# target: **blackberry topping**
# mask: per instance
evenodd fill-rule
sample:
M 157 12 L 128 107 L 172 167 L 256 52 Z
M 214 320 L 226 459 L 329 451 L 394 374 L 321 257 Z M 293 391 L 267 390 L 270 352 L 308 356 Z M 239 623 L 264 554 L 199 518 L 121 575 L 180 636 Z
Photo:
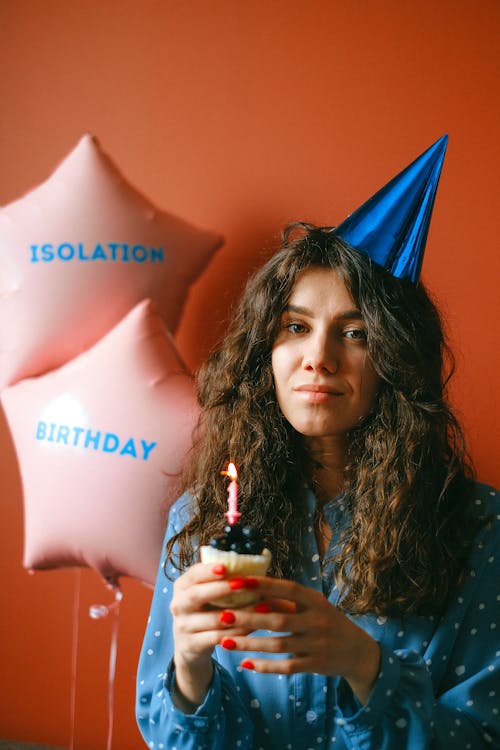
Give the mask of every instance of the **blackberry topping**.
M 222 551 L 233 551 L 239 554 L 253 554 L 258 555 L 262 553 L 264 546 L 261 535 L 257 529 L 251 527 L 236 525 L 225 525 L 223 533 L 217 535 L 210 540 L 210 546 Z

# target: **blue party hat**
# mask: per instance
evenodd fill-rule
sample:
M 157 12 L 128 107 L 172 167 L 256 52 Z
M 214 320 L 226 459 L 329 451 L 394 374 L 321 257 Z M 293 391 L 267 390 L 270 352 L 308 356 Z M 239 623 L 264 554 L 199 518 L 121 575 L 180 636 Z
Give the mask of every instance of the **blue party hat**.
M 395 277 L 408 279 L 413 282 L 418 281 L 435 197 L 448 140 L 448 135 L 443 135 L 440 139 L 388 183 L 337 227 L 333 231 L 345 241 L 383 267 Z

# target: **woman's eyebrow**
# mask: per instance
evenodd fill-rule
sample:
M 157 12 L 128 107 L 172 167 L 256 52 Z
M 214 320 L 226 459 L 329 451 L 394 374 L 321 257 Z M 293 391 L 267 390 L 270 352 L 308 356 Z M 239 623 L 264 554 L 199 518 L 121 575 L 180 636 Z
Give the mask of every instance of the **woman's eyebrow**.
M 313 312 L 309 308 L 302 306 L 289 304 L 285 306 L 283 312 L 285 313 L 289 312 L 293 313 L 302 314 L 311 317 L 313 316 Z
M 314 312 L 310 309 L 304 306 L 289 304 L 284 309 L 283 313 L 292 313 L 304 315 L 310 317 L 314 317 Z M 337 317 L 342 320 L 362 320 L 363 318 L 360 310 L 356 308 L 355 308 L 341 312 Z

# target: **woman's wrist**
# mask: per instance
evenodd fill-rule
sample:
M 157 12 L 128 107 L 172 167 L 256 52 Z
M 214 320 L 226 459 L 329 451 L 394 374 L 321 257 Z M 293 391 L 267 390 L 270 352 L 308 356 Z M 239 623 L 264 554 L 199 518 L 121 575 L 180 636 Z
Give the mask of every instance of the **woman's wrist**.
M 358 652 L 358 657 L 355 670 L 349 675 L 345 675 L 346 680 L 357 698 L 363 706 L 367 702 L 380 669 L 381 652 L 379 643 L 366 634 L 366 640 L 362 647 Z
M 207 662 L 194 666 L 190 664 L 186 664 L 181 658 L 174 657 L 175 672 L 173 685 L 171 694 L 172 700 L 175 706 L 184 713 L 191 714 L 203 703 L 209 686 L 212 680 L 213 674 L 213 667 L 211 657 L 209 657 Z
M 172 702 L 183 714 L 194 714 L 203 701 L 192 702 L 191 700 L 187 699 L 183 692 L 179 689 L 176 676 L 174 680 L 171 693 Z

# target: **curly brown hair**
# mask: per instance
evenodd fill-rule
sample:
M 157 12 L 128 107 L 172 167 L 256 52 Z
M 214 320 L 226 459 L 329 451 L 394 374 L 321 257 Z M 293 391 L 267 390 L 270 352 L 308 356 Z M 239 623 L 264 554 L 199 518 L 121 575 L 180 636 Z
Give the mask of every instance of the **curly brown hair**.
M 271 353 L 282 315 L 298 275 L 310 266 L 337 270 L 360 310 L 367 329 L 369 354 L 382 383 L 372 412 L 351 433 L 343 501 L 351 518 L 334 558 L 323 562 L 335 565 L 337 583 L 343 594 L 341 605 L 348 612 L 392 615 L 404 613 L 431 614 L 440 612 L 465 575 L 469 551 L 479 523 L 473 516 L 471 497 L 473 472 L 465 447 L 463 433 L 445 398 L 445 389 L 454 367 L 437 310 L 422 284 L 396 279 L 336 236 L 333 228 L 297 223 L 285 228 L 282 247 L 249 281 L 224 342 L 210 356 L 198 374 L 198 393 L 202 416 L 184 478 L 192 502 L 190 522 L 167 543 L 167 559 L 182 570 L 195 561 L 198 548 L 219 531 L 227 503 L 227 480 L 220 474 L 230 459 L 237 464 L 240 480 L 239 504 L 246 524 L 259 528 L 273 556 L 271 575 L 292 578 L 300 564 L 302 531 L 305 525 L 304 485 L 311 482 L 310 462 L 303 439 L 284 418 L 276 401 L 271 364 Z

